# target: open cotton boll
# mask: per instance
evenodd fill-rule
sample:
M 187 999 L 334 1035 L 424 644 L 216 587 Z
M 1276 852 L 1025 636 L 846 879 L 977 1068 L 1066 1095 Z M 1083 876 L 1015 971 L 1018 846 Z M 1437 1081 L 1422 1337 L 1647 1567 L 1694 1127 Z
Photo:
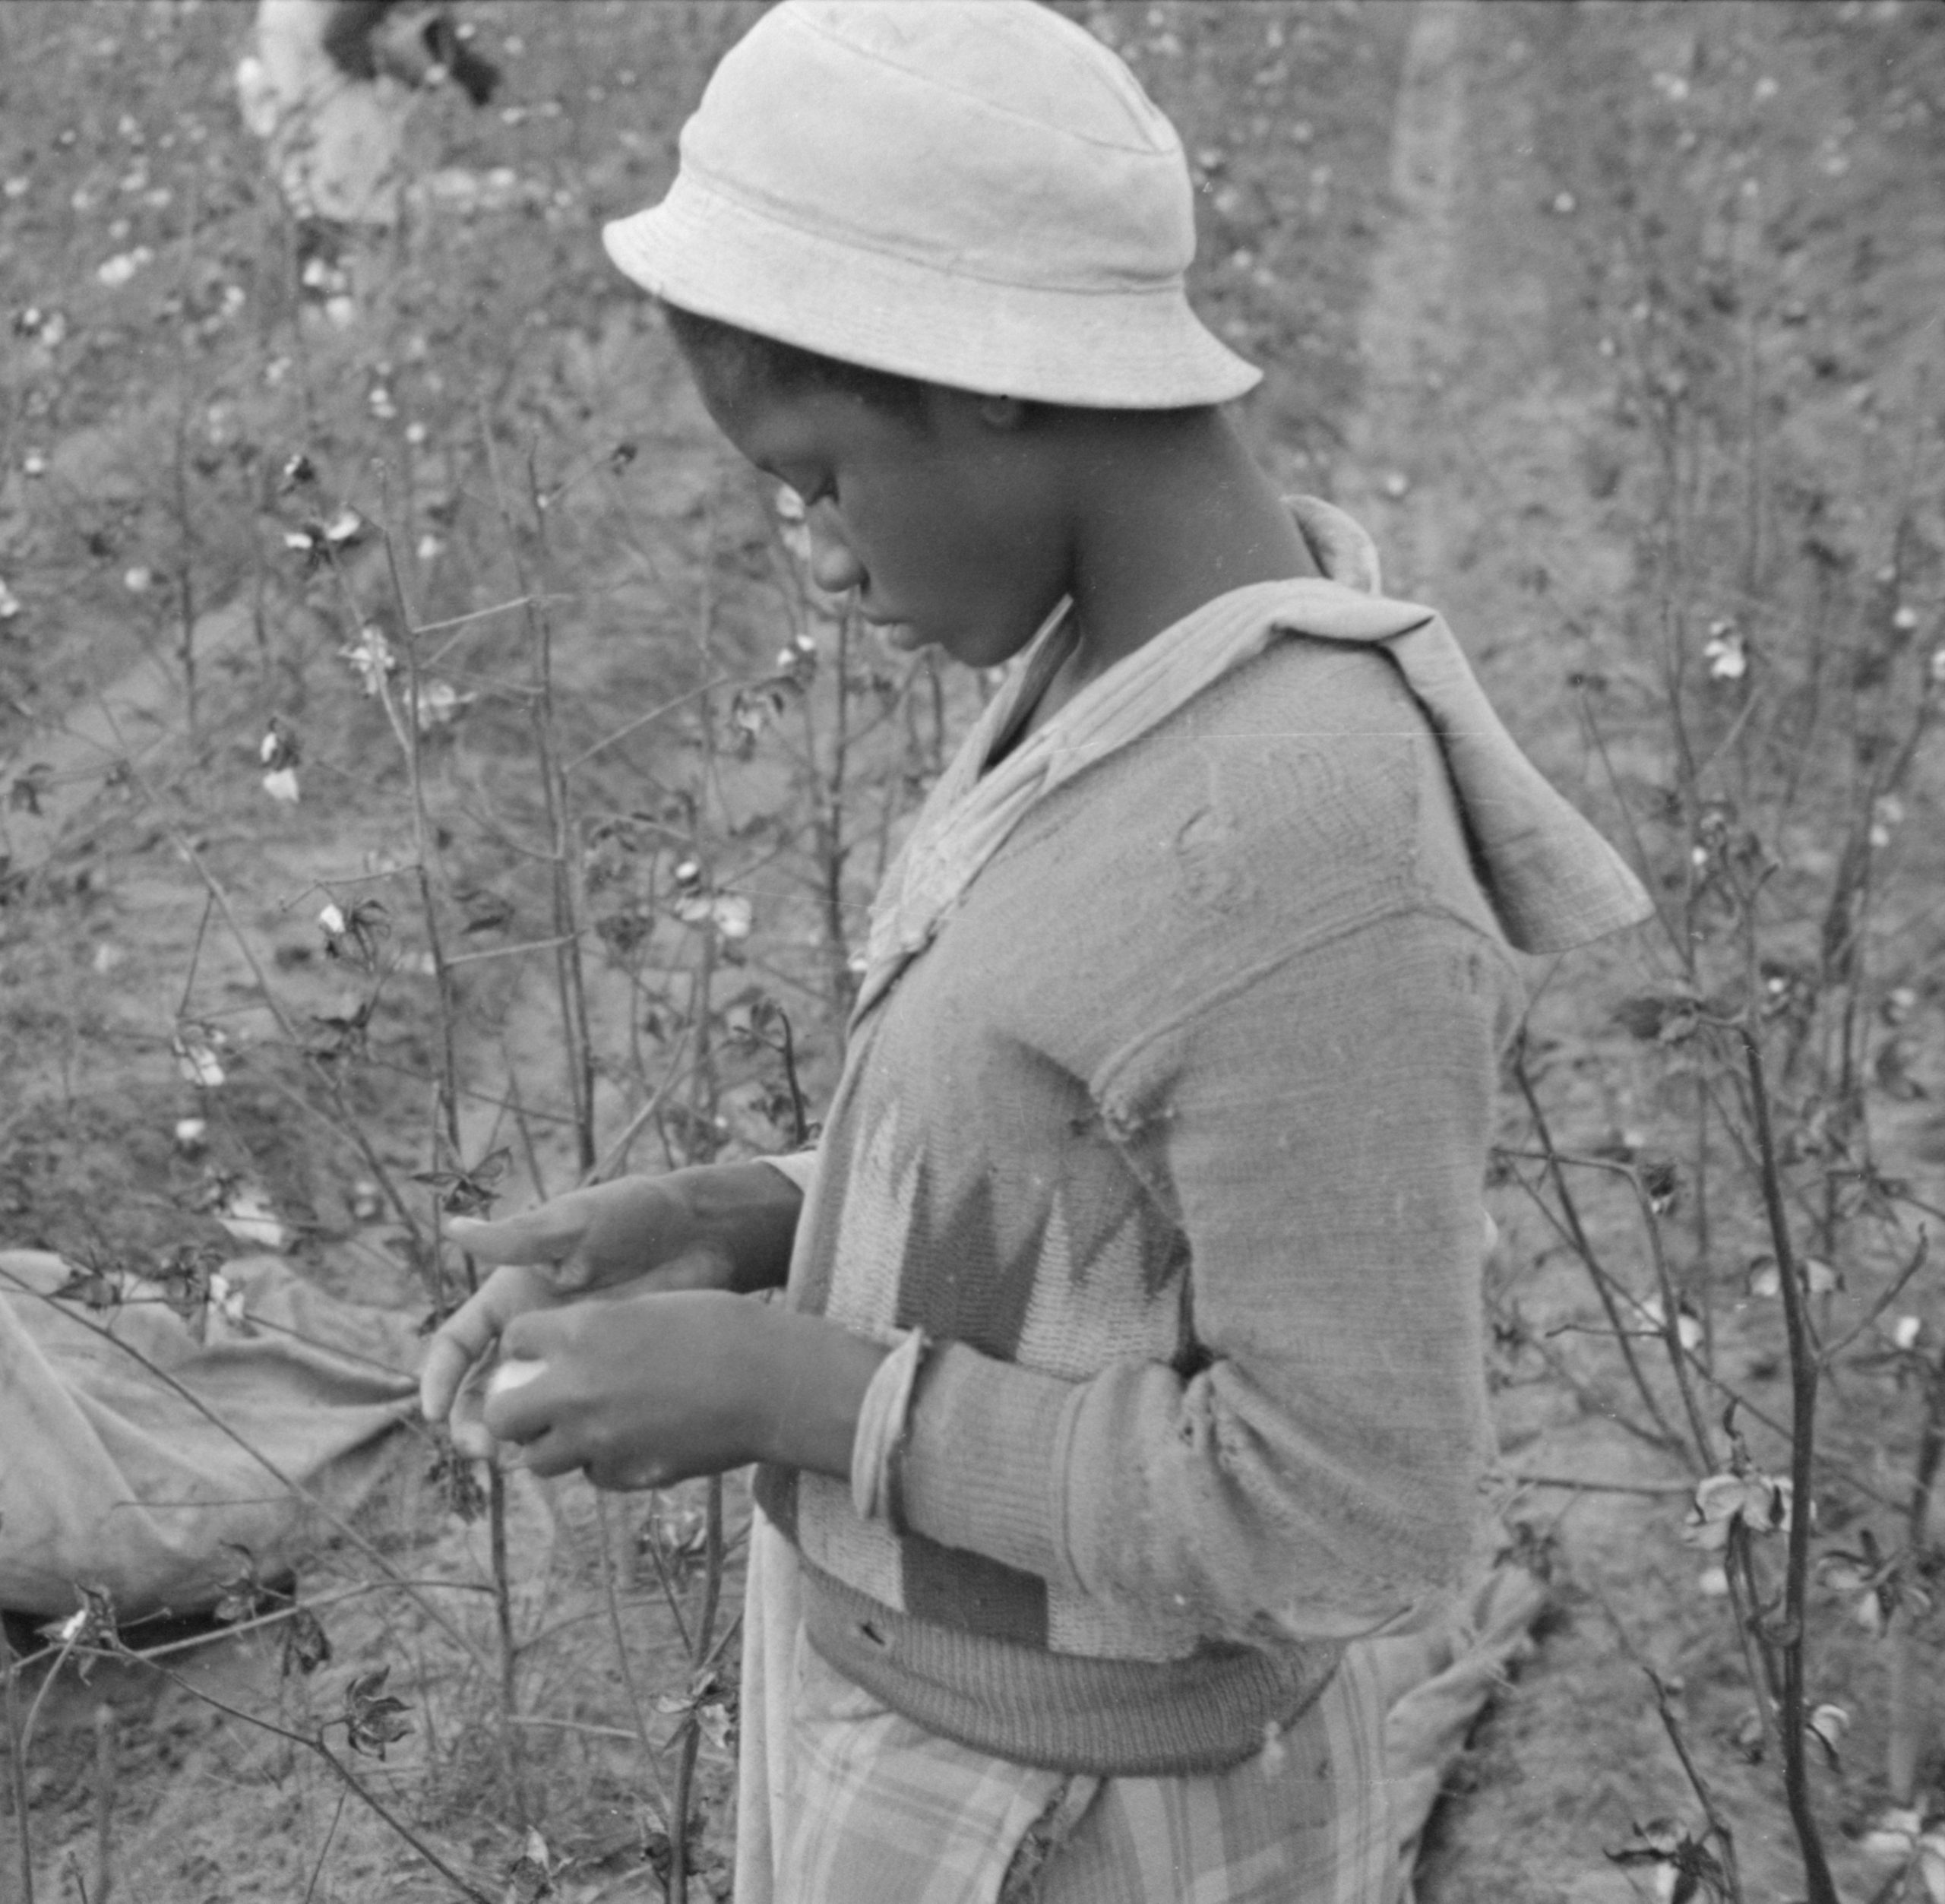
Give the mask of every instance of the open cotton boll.
M 504 1360 L 495 1367 L 489 1381 L 487 1391 L 489 1398 L 499 1396 L 530 1383 L 543 1372 L 546 1363 L 539 1359 L 523 1358 Z

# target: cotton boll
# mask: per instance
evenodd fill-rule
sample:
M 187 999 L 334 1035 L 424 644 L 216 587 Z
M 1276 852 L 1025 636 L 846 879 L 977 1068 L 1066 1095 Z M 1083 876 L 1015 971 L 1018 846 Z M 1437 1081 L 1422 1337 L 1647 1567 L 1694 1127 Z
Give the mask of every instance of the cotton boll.
M 486 1387 L 489 1399 L 500 1396 L 524 1386 L 539 1377 L 545 1371 L 545 1362 L 537 1359 L 523 1358 L 502 1361 L 494 1369 Z

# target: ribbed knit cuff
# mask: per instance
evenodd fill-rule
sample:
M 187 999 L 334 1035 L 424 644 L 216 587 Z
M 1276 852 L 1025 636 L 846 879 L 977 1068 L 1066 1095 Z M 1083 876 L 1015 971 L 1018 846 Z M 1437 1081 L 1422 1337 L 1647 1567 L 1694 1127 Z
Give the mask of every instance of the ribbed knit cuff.
M 905 1532 L 900 1495 L 911 1399 L 928 1344 L 922 1331 L 907 1330 L 878 1369 L 867 1389 L 856 1424 L 850 1478 L 853 1507 L 862 1520 L 885 1519 L 896 1533 Z
M 927 1359 L 910 1405 L 900 1489 L 903 1518 L 910 1528 L 941 1544 L 978 1552 L 1046 1580 L 1074 1586 L 1063 1549 L 1063 1420 L 1077 1384 L 985 1356 L 961 1343 L 938 1345 Z

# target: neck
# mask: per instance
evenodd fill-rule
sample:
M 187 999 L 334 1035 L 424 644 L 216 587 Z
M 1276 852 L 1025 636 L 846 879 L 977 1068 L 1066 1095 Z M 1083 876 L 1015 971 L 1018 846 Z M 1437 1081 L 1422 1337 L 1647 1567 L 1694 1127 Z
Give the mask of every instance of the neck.
M 1086 683 L 1170 625 L 1218 596 L 1252 583 L 1317 574 L 1315 562 L 1276 489 L 1219 410 L 1162 413 L 1065 413 L 1075 458 L 1075 534 L 1071 589 L 1080 630 L 1080 640 L 1067 670 L 1067 692 Z

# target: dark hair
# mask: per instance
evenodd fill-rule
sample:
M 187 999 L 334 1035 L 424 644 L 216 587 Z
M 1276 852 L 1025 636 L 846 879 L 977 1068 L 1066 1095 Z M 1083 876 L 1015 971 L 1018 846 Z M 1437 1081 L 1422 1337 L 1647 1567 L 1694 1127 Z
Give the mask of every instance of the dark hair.
M 678 346 L 688 359 L 735 382 L 751 378 L 780 394 L 815 388 L 847 394 L 902 422 L 916 425 L 923 416 L 925 384 L 919 380 L 827 356 L 664 302 L 663 310 Z
M 375 36 L 400 5 L 400 0 L 335 0 L 322 30 L 321 43 L 327 57 L 339 71 L 352 79 L 370 82 L 387 71 L 413 86 L 423 84 L 425 75 L 414 60 L 407 71 L 383 60 Z M 498 67 L 473 51 L 448 11 L 442 7 L 416 27 L 426 61 L 444 68 L 476 107 L 488 103 L 501 77 Z

